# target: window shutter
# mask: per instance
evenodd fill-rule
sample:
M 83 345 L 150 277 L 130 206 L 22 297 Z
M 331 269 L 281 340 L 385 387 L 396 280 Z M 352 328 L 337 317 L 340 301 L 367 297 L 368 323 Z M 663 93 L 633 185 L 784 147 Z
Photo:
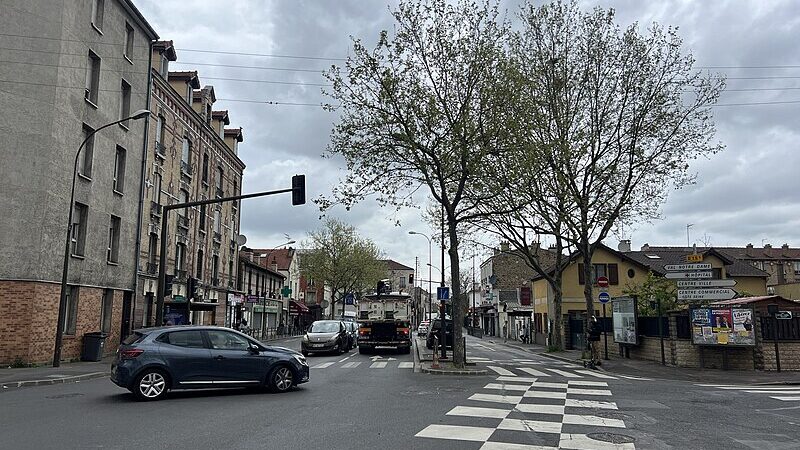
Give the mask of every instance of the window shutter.
M 618 270 L 618 265 L 616 264 L 608 264 L 608 274 L 609 284 L 612 285 L 618 285 L 619 283 Z
M 583 264 L 582 263 L 577 265 L 578 273 L 578 280 L 580 285 L 584 285 L 585 284 L 585 280 L 583 268 Z

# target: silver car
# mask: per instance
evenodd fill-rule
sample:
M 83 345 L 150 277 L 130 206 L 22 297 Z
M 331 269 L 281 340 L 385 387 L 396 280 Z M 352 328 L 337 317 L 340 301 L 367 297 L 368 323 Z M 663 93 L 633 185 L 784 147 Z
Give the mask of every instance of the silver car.
M 309 353 L 324 352 L 333 352 L 338 354 L 346 352 L 350 350 L 350 336 L 346 328 L 344 323 L 338 320 L 320 320 L 312 323 L 307 332 L 302 339 L 301 346 L 302 354 L 306 357 Z

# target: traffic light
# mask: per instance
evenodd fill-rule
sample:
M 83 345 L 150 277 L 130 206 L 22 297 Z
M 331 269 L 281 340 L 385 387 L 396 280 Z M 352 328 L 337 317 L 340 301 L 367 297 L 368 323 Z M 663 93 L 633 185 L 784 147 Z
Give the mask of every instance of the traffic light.
M 414 276 L 415 275 L 411 274 L 409 276 L 409 284 L 412 286 L 414 286 Z
M 305 182 L 305 175 L 294 175 L 292 178 L 292 206 L 302 205 L 306 203 Z
M 187 292 L 186 294 L 187 300 L 190 299 L 194 298 L 194 295 L 197 288 L 197 281 L 196 279 L 192 277 L 188 277 L 187 280 Z
M 381 280 L 377 282 L 377 289 L 376 289 L 378 297 L 380 297 L 381 294 L 385 293 L 386 289 L 386 283 L 382 280 Z
M 167 296 L 172 295 L 172 294 L 174 275 L 166 274 L 165 275 L 165 282 L 164 295 Z

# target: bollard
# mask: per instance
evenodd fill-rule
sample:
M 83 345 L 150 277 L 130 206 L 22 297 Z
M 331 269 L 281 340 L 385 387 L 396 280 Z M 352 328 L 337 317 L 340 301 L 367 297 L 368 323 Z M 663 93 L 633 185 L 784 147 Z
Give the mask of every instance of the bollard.
M 438 340 L 437 336 L 434 336 L 433 355 L 433 361 L 431 365 L 431 368 L 435 369 L 439 369 L 440 368 L 439 363 L 439 359 L 437 350 L 438 348 Z

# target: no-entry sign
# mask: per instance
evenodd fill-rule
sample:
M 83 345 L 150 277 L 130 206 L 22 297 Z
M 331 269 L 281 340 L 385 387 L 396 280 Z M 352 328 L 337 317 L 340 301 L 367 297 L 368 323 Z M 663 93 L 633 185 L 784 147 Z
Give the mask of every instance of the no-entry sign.
M 609 283 L 609 282 L 608 278 L 604 276 L 601 276 L 597 278 L 597 285 L 600 287 L 608 287 Z

